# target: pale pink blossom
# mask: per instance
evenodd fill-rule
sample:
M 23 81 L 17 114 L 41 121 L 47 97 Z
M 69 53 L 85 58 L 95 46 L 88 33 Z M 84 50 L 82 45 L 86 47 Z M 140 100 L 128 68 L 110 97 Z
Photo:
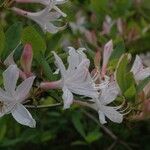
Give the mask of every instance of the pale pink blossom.
M 53 0 L 55 1 L 50 1 L 50 5 L 49 3 L 43 10 L 36 12 L 31 12 L 20 9 L 15 7 L 11 8 L 12 10 L 18 14 L 28 18 L 32 20 L 38 24 L 39 24 L 39 26 L 44 30 L 42 31 L 53 33 L 55 33 L 59 31 L 64 29 L 67 26 L 64 26 L 58 27 L 54 25 L 54 22 L 60 22 L 60 20 L 59 20 L 61 16 L 66 17 L 66 14 L 61 11 L 56 5 L 61 3 L 62 2 L 58 1 Z M 56 11 L 52 11 L 53 8 Z
M 133 64 L 131 71 L 134 75 L 136 81 L 144 80 L 146 78 L 150 76 L 150 67 L 144 67 L 144 66 L 140 57 L 137 55 Z
M 61 81 L 58 85 L 58 82 L 56 83 L 59 89 L 60 88 L 61 88 L 63 92 L 63 96 L 62 97 L 64 101 L 64 109 L 66 109 L 70 107 L 70 106 L 73 102 L 73 95 L 72 93 L 85 96 L 86 97 L 90 97 L 92 98 L 97 96 L 97 92 L 94 88 L 92 79 L 88 70 L 90 61 L 87 59 L 85 54 L 84 54 L 82 49 L 80 49 L 76 51 L 74 48 L 70 47 L 68 61 L 69 64 L 68 69 L 66 69 L 60 57 L 54 52 L 53 51 L 56 62 L 56 64 L 60 71 L 61 75 Z M 46 89 L 48 84 L 48 82 L 46 85 Z M 49 83 L 50 88 L 51 90 L 51 86 Z M 44 88 L 42 82 L 42 87 Z
M 102 125 L 103 124 L 107 123 L 106 118 L 106 117 L 112 121 L 116 123 L 121 123 L 123 120 L 123 114 L 117 110 L 121 109 L 121 106 L 108 106 L 108 104 L 112 103 L 117 97 L 120 93 L 120 90 L 117 85 L 115 81 L 111 82 L 104 84 L 101 86 L 100 87 L 99 97 L 91 100 L 96 103 L 92 104 L 93 110 L 94 108 L 97 112 L 98 110 L 99 118 L 100 121 Z

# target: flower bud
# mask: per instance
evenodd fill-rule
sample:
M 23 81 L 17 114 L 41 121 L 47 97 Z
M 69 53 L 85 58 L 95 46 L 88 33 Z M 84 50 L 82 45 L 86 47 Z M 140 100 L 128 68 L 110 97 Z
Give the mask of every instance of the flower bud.
M 24 47 L 21 58 L 21 65 L 23 69 L 23 70 L 26 74 L 30 74 L 31 73 L 31 69 L 33 57 L 32 46 L 30 44 L 26 44 Z
M 107 65 L 113 50 L 113 44 L 111 39 L 108 43 L 106 43 L 105 47 L 104 45 L 103 59 L 102 72 L 101 73 L 103 78 L 105 76 L 107 68 Z

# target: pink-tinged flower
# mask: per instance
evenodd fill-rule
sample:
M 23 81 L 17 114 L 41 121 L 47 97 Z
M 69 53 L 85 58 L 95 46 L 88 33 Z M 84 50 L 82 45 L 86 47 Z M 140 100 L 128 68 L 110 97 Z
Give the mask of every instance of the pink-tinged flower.
M 68 69 L 66 69 L 60 57 L 54 52 L 53 51 L 56 62 L 56 64 L 60 71 L 62 78 L 61 76 L 61 81 L 59 85 L 59 88 L 62 88 L 63 92 L 63 96 L 62 97 L 64 101 L 64 109 L 66 109 L 70 107 L 70 106 L 73 102 L 73 93 L 80 95 L 81 95 L 92 98 L 97 96 L 97 92 L 94 88 L 93 86 L 93 82 L 90 76 L 90 74 L 88 70 L 90 61 L 87 59 L 85 54 L 84 54 L 82 49 L 79 49 L 77 52 L 74 48 L 70 47 L 68 61 L 69 64 Z M 58 85 L 58 82 L 57 83 Z
M 49 7 L 49 11 L 52 9 L 56 10 L 58 12 L 64 17 L 68 16 L 60 10 L 57 6 L 58 5 L 60 5 L 65 3 L 69 0 L 15 0 L 16 2 L 21 3 L 40 3 L 46 6 L 47 7 L 48 6 Z
M 24 47 L 21 57 L 21 65 L 23 69 L 24 73 L 29 74 L 31 74 L 31 68 L 32 64 L 33 56 L 32 46 L 30 44 L 26 44 Z
M 107 65 L 113 50 L 113 43 L 111 39 L 109 42 L 105 44 L 103 54 L 103 61 L 101 74 L 103 78 L 104 77 L 106 73 Z
M 100 88 L 101 90 L 99 94 L 99 98 L 95 99 L 91 99 L 95 102 L 92 107 L 97 111 L 98 111 L 99 115 L 99 117 L 101 124 L 103 124 L 107 123 L 106 118 L 106 117 L 110 119 L 112 121 L 116 123 L 121 123 L 123 120 L 123 114 L 122 114 L 117 110 L 121 108 L 121 106 L 114 107 L 112 106 L 108 106 L 108 104 L 112 103 L 117 97 L 120 93 L 120 91 L 116 83 L 113 81 L 114 82 L 110 82 L 105 84 Z
M 50 8 L 51 10 L 50 6 L 48 6 L 42 10 L 38 12 L 32 13 L 34 12 L 30 12 L 14 7 L 11 9 L 18 14 L 28 18 L 36 22 L 43 30 L 43 31 L 52 33 L 56 33 L 61 30 L 63 30 L 66 26 L 59 27 L 55 26 L 53 22 L 57 22 L 60 20 L 58 20 L 61 16 L 62 14 L 61 13 L 56 11 L 51 11 L 50 13 Z
M 101 34 L 104 35 L 108 35 L 110 33 L 111 29 L 115 22 L 113 21 L 112 20 L 110 16 L 106 16 L 104 22 L 103 23 L 102 30 Z
M 150 76 L 150 67 L 145 68 L 140 57 L 137 55 L 134 62 L 132 67 L 131 72 L 133 72 L 134 76 L 136 81 L 144 80 L 146 78 Z
M 29 112 L 22 104 L 22 103 L 27 97 L 34 81 L 35 77 L 35 76 L 30 77 L 25 80 L 17 87 L 16 88 L 17 81 L 19 77 L 19 70 L 16 65 L 10 65 L 3 74 L 4 86 L 5 90 L 4 90 L 0 88 L 0 117 L 5 116 L 3 115 L 11 113 L 14 119 L 21 124 L 24 125 L 31 127 L 35 127 L 36 123 Z
M 83 17 L 80 10 L 76 15 L 76 22 L 70 22 L 69 24 L 73 32 L 76 33 L 79 31 L 81 33 L 85 33 L 87 31 L 85 27 L 84 26 L 84 25 L 86 22 L 85 18 L 86 19 L 84 16 Z

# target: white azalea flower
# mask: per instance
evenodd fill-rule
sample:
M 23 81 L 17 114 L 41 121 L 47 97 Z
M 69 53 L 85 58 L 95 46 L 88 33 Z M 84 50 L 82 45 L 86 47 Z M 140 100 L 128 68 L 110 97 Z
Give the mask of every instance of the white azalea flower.
M 5 90 L 4 90 L 0 88 L 0 117 L 4 116 L 3 115 L 11 113 L 15 120 L 21 124 L 24 125 L 31 127 L 35 127 L 36 123 L 29 112 L 21 103 L 25 100 L 28 95 L 34 81 L 35 77 L 33 76 L 24 80 L 17 88 L 16 85 L 17 81 L 19 77 L 19 70 L 16 65 L 10 65 L 4 73 L 3 72 L 4 86 Z
M 43 31 L 47 32 L 45 31 L 52 33 L 57 33 L 59 31 L 64 29 L 65 27 L 66 26 L 58 27 L 53 24 L 53 22 L 58 21 L 60 20 L 58 20 L 61 16 L 63 14 L 57 11 L 52 12 L 52 11 L 50 12 L 51 9 L 50 6 L 48 6 L 42 10 L 38 12 L 32 13 L 34 12 L 30 12 L 14 7 L 13 6 L 12 10 L 20 15 L 21 15 L 30 19 L 36 22 L 43 30 Z
M 69 24 L 73 32 L 76 33 L 78 31 L 81 33 L 85 33 L 87 31 L 85 27 L 84 26 L 84 25 L 86 22 L 85 18 L 86 19 L 84 16 L 83 17 L 80 10 L 76 15 L 76 22 L 70 22 Z
M 92 82 L 93 82 L 90 76 L 90 74 L 88 70 L 90 61 L 85 57 L 87 56 L 83 53 L 82 49 L 79 49 L 77 52 L 74 48 L 70 47 L 68 61 L 69 64 L 68 69 L 66 69 L 60 57 L 54 52 L 53 51 L 57 66 L 60 70 L 60 71 L 62 78 L 61 87 L 63 91 L 64 109 L 65 109 L 69 108 L 73 101 L 73 93 L 93 98 L 93 97 L 97 97 L 97 93 L 93 86 Z
M 103 124 L 107 123 L 106 119 L 105 119 L 106 117 L 110 119 L 112 121 L 116 123 L 121 123 L 123 119 L 123 114 L 122 114 L 118 111 L 117 110 L 121 108 L 120 106 L 116 107 L 108 106 L 107 105 L 114 101 L 118 95 L 119 95 L 120 91 L 116 83 L 114 82 L 115 81 L 111 82 L 101 89 L 99 96 L 99 98 L 98 99 L 94 99 L 92 100 L 96 103 L 93 104 L 93 108 L 97 111 L 98 111 L 99 115 L 99 117 L 101 124 Z
M 133 71 L 134 76 L 136 81 L 144 80 L 146 78 L 150 76 L 150 67 L 144 68 L 144 66 L 140 57 L 137 55 L 131 70 L 132 73 Z
M 60 10 L 56 5 L 60 5 L 65 3 L 69 0 L 15 0 L 16 2 L 23 3 L 40 3 L 44 5 L 49 7 L 50 9 L 49 10 L 53 9 L 60 13 L 63 17 L 64 17 L 68 16 Z

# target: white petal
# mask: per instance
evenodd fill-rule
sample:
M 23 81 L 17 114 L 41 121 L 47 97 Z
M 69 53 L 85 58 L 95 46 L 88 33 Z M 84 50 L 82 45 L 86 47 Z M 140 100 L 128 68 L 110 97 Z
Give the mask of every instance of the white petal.
M 145 66 L 143 66 L 141 58 L 137 55 L 136 56 L 136 57 L 132 67 L 131 72 L 133 72 L 134 75 L 138 74 L 142 69 L 143 71 L 143 67 Z
M 150 67 L 146 68 L 141 71 L 135 75 L 136 82 L 137 81 L 144 80 L 146 78 L 150 76 Z
M 12 51 L 9 56 L 5 59 L 4 64 L 7 66 L 11 65 L 15 65 L 14 56 L 13 58 L 14 54 L 15 51 Z
M 70 108 L 70 106 L 73 102 L 73 94 L 65 87 L 61 90 L 63 90 L 63 96 L 62 97 L 64 101 L 64 109 L 66 109 Z
M 9 93 L 13 95 L 14 95 L 14 93 L 16 86 L 17 81 L 19 77 L 19 70 L 16 65 L 10 65 L 5 71 L 3 74 L 4 84 L 5 90 Z
M 0 87 L 0 101 L 9 101 L 7 102 L 12 101 L 12 98 L 10 94 L 6 92 L 2 89 Z
M 13 109 L 11 113 L 12 113 L 12 115 L 17 122 L 23 125 L 30 126 L 28 127 L 35 128 L 36 124 L 35 120 L 33 119 L 29 111 L 21 104 L 17 104 L 14 109 Z
M 30 77 L 26 79 L 17 87 L 16 92 L 18 102 L 21 102 L 27 97 L 32 86 L 35 78 L 35 76 L 31 76 L 33 77 Z
M 101 103 L 104 105 L 106 105 L 110 103 L 115 100 L 117 96 L 118 96 L 120 91 L 116 83 L 114 82 L 110 82 L 106 87 L 101 90 L 101 94 L 100 98 L 99 98 Z
M 71 90 L 73 93 L 86 96 L 92 98 L 97 96 L 97 92 L 94 88 L 93 86 L 93 82 L 88 71 L 89 61 L 87 60 L 83 60 L 80 64 L 76 70 L 73 75 L 68 76 L 68 79 L 66 79 L 65 83 L 69 90 Z
M 66 3 L 68 0 L 55 0 L 55 4 L 58 5 Z
M 112 121 L 116 123 L 121 123 L 123 120 L 123 115 L 121 114 L 112 107 L 108 106 L 103 106 L 102 105 L 101 110 L 105 115 L 106 116 Z
M 80 60 L 80 56 L 79 55 L 73 47 L 67 47 L 69 48 L 69 52 L 68 61 L 69 65 L 67 71 L 71 71 L 76 69 L 80 63 L 81 61 Z
M 53 53 L 55 58 L 56 64 L 58 68 L 59 69 L 60 69 L 61 74 L 64 79 L 66 72 L 66 71 L 65 67 L 60 57 L 54 52 Z
M 98 111 L 100 123 L 103 124 L 107 123 L 106 119 L 105 121 L 105 116 L 103 112 L 102 111 Z

